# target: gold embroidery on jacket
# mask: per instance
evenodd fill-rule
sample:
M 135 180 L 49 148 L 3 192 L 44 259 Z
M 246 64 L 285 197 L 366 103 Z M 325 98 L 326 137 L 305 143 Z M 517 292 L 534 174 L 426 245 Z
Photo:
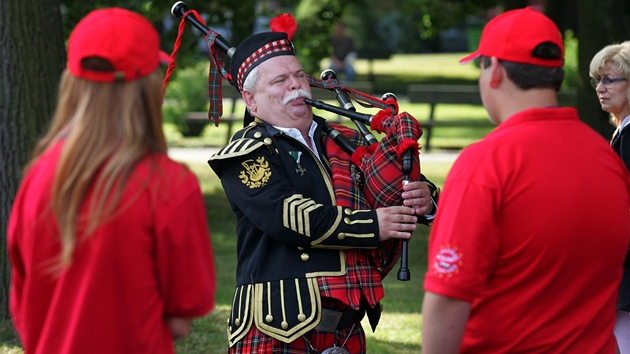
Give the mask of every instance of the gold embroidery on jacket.
M 363 220 L 361 219 L 353 220 L 348 217 L 346 217 L 345 219 L 344 217 L 344 222 L 349 225 L 358 224 L 371 224 L 373 223 L 373 219 L 367 219 Z
M 283 209 L 283 226 L 293 231 L 308 237 L 311 237 L 310 222 L 310 213 L 315 210 L 323 206 L 322 204 L 318 204 L 310 198 L 303 198 L 302 195 L 296 194 L 284 200 Z
M 250 189 L 262 187 L 269 181 L 272 173 L 268 163 L 263 156 L 256 158 L 255 162 L 252 160 L 247 160 L 241 163 L 245 170 L 240 172 L 239 177 L 243 184 L 247 185 Z
M 287 330 L 289 325 L 288 325 L 286 313 L 285 296 L 284 285 L 284 281 L 280 279 L 280 294 L 281 306 L 282 318 L 281 327 L 283 330 Z
M 311 309 L 309 313 L 303 313 L 303 309 L 298 310 L 299 314 L 296 322 L 292 319 L 283 320 L 277 327 L 265 322 L 263 310 L 260 306 L 263 303 L 265 284 L 255 284 L 254 295 L 253 299 L 254 303 L 254 325 L 262 332 L 285 343 L 289 343 L 299 338 L 306 333 L 314 328 L 321 321 L 321 300 L 318 283 L 316 278 L 307 278 L 305 282 L 308 299 L 302 299 L 300 288 L 296 287 L 293 291 L 298 291 L 291 296 L 296 296 L 298 300 L 298 306 L 304 302 L 311 304 Z M 297 305 L 290 301 L 286 301 L 285 297 L 286 286 L 282 285 L 284 291 L 280 291 L 281 297 L 281 305 L 282 309 L 275 310 L 283 316 L 288 312 L 287 306 L 292 307 Z M 287 324 L 286 329 L 284 325 L 288 320 L 294 325 Z M 281 280 L 278 284 L 282 284 Z M 296 285 L 298 281 L 296 278 Z
M 254 287 L 251 283 L 237 288 L 234 298 L 230 318 L 228 318 L 228 324 L 227 328 L 228 342 L 229 346 L 232 346 L 246 336 L 254 321 L 251 305 Z M 237 312 L 234 311 L 235 305 L 238 310 Z M 231 321 L 235 327 L 231 326 L 230 323 Z M 236 303 L 238 298 L 238 306 Z

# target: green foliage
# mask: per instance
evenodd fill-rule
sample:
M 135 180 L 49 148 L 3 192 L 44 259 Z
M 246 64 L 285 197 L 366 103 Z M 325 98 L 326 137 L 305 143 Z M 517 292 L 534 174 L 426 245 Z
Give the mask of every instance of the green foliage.
M 60 0 L 60 6 L 62 14 L 62 24 L 65 35 L 68 36 L 79 21 L 90 12 L 95 9 L 115 6 L 124 8 L 141 13 L 151 20 L 157 20 L 161 17 L 159 9 L 161 5 L 167 6 L 168 1 L 124 0 L 115 1 L 103 0 Z
M 188 112 L 197 111 L 207 111 L 209 103 L 208 96 L 208 78 L 209 60 L 200 60 L 194 65 L 183 67 L 176 67 L 166 89 L 163 107 L 164 118 L 165 122 L 175 124 L 181 132 L 185 134 L 198 135 L 190 131 L 192 127 L 189 127 L 183 119 L 183 115 Z
M 418 21 L 419 31 L 423 38 L 434 38 L 439 32 L 447 29 L 461 26 L 464 19 L 472 15 L 480 15 L 487 9 L 497 5 L 499 1 L 493 0 L 453 0 L 449 1 L 439 0 L 423 0 L 415 3 L 421 5 L 415 5 L 413 0 L 404 1 L 407 12 L 417 10 L 421 13 L 421 21 Z
M 331 52 L 330 44 L 331 32 L 334 24 L 340 20 L 342 11 L 342 1 L 338 0 L 302 0 L 298 6 L 295 15 L 298 25 L 298 30 L 294 37 L 294 41 L 296 49 L 296 53 L 305 71 L 315 77 L 319 77 L 320 64 L 321 60 L 329 56 Z
M 565 63 L 564 67 L 565 73 L 565 79 L 562 86 L 562 89 L 576 89 L 581 86 L 581 80 L 578 68 L 578 39 L 574 37 L 572 30 L 567 30 L 564 34 L 565 58 Z
M 172 6 L 178 0 L 60 0 L 64 35 L 68 36 L 79 21 L 92 10 L 99 8 L 117 6 L 141 13 L 153 23 L 161 36 L 162 49 L 169 53 L 173 51 L 178 32 L 178 28 L 181 20 L 173 17 L 170 12 Z M 223 35 L 231 44 L 236 45 L 244 38 L 250 35 L 255 21 L 255 0 L 243 0 L 235 1 L 229 0 L 195 1 L 185 1 L 190 10 L 194 10 L 202 16 L 207 26 Z M 207 57 L 206 49 L 203 45 L 203 34 L 191 25 L 186 23 L 183 34 L 180 38 L 180 43 L 177 56 L 179 65 L 187 66 L 193 65 L 199 60 Z M 229 30 L 229 34 L 224 32 Z

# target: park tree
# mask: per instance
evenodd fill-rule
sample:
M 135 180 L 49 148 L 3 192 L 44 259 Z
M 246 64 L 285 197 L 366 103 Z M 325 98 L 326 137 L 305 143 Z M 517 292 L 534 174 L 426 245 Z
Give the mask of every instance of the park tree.
M 59 0 L 24 0 L 20 1 L 0 1 L 0 167 L 0 320 L 8 318 L 8 299 L 9 269 L 7 257 L 6 241 L 7 221 L 13 199 L 19 183 L 22 169 L 37 138 L 47 128 L 49 120 L 54 108 L 55 97 L 59 76 L 63 69 L 65 60 L 64 39 L 59 11 Z

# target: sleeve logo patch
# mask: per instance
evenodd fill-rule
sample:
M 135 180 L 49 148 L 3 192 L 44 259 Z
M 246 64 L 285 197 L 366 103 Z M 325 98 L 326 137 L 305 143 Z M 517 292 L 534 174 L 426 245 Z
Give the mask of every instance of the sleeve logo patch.
M 263 156 L 260 157 L 256 158 L 256 160 L 247 160 L 241 163 L 244 168 L 245 169 L 240 172 L 239 177 L 243 183 L 251 189 L 258 188 L 264 186 L 269 180 L 272 174 L 272 172 L 269 166 L 269 162 L 267 162 Z
M 460 267 L 462 264 L 462 254 L 458 253 L 457 249 L 449 246 L 443 246 L 438 253 L 434 258 L 433 265 L 433 272 L 440 275 L 441 277 L 446 276 L 451 276 L 455 273 L 459 272 Z

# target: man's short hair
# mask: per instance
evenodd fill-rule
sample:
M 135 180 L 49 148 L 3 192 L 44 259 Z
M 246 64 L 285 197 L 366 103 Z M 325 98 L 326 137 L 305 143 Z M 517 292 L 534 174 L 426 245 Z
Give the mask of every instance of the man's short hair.
M 564 79 L 565 73 L 562 67 L 539 66 L 537 65 L 517 63 L 499 59 L 500 64 L 505 68 L 509 78 L 512 81 L 521 89 L 544 88 L 552 88 L 559 92 L 562 83 Z M 545 42 L 538 45 L 533 51 L 532 56 L 543 58 L 550 57 L 552 58 L 560 55 L 560 49 L 556 44 L 549 42 Z M 480 58 L 480 65 L 484 68 L 490 65 L 490 57 L 482 55 Z

